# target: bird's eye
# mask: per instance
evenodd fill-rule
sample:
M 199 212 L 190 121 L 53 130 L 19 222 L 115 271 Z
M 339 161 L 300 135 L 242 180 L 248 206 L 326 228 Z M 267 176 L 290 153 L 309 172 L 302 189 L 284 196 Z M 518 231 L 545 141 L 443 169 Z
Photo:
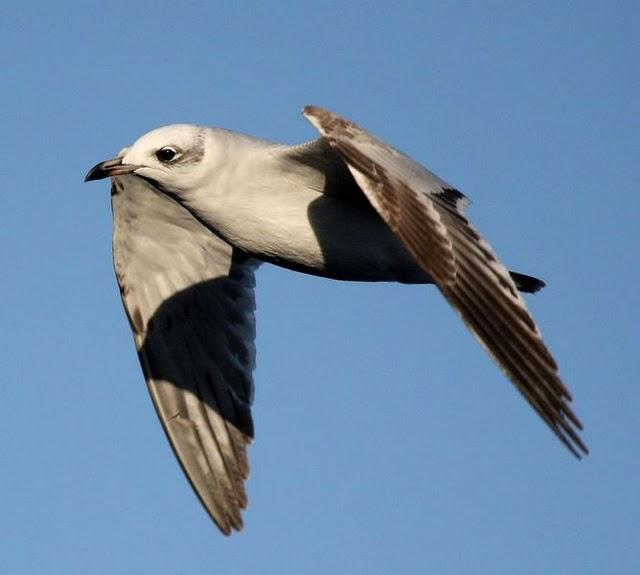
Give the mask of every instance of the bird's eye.
M 166 146 L 156 151 L 156 156 L 160 161 L 165 162 L 170 162 L 176 158 L 178 154 L 175 148 Z

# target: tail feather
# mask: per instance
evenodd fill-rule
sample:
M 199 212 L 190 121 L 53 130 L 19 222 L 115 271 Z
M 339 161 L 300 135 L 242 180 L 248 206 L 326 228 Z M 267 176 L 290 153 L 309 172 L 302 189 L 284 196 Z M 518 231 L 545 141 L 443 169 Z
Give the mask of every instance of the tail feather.
M 511 277 L 515 283 L 517 288 L 522 292 L 529 293 L 535 293 L 547 285 L 543 280 L 538 278 L 515 272 L 510 272 Z

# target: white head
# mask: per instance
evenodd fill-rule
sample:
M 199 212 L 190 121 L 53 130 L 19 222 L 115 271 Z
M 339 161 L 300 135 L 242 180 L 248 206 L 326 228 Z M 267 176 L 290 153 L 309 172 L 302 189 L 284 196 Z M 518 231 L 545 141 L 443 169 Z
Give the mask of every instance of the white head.
M 207 137 L 210 132 L 208 128 L 184 124 L 179 124 L 158 128 L 140 137 L 133 145 L 122 150 L 115 159 L 99 163 L 87 174 L 85 181 L 101 179 L 107 177 L 133 173 L 138 176 L 151 181 L 161 189 L 178 195 L 198 186 L 206 176 L 211 165 L 204 162 L 207 151 Z

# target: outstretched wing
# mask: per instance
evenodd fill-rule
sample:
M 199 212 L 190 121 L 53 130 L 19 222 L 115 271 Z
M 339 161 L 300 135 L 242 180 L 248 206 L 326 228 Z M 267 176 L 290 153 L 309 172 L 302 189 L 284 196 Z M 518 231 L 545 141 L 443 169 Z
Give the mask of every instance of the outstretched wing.
M 112 189 L 114 264 L 124 306 L 130 322 L 142 367 L 155 408 L 175 453 L 200 500 L 220 529 L 226 534 L 242 528 L 241 510 L 247 505 L 244 483 L 249 471 L 247 448 L 254 434 L 250 410 L 253 392 L 252 372 L 255 358 L 254 270 L 258 263 L 237 251 L 198 222 L 189 212 L 148 183 L 134 175 L 113 178 Z
M 437 286 L 484 347 L 560 440 L 578 457 L 589 452 L 577 432 L 583 428 L 570 406 L 571 396 L 559 377 L 556 363 L 543 342 L 541 335 L 506 268 L 464 215 L 464 209 L 468 202 L 463 194 L 400 152 L 343 118 L 317 107 L 305 107 L 304 114 L 343 159 L 369 201 Z

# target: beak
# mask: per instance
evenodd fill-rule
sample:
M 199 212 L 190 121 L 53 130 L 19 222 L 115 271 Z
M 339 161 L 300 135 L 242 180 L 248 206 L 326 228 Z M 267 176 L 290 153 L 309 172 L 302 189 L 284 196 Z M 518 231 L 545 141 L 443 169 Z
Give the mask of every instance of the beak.
M 116 158 L 111 160 L 107 160 L 97 164 L 88 172 L 85 178 L 85 182 L 103 179 L 106 178 L 131 173 L 140 167 L 140 166 L 132 164 L 122 164 L 122 158 Z

